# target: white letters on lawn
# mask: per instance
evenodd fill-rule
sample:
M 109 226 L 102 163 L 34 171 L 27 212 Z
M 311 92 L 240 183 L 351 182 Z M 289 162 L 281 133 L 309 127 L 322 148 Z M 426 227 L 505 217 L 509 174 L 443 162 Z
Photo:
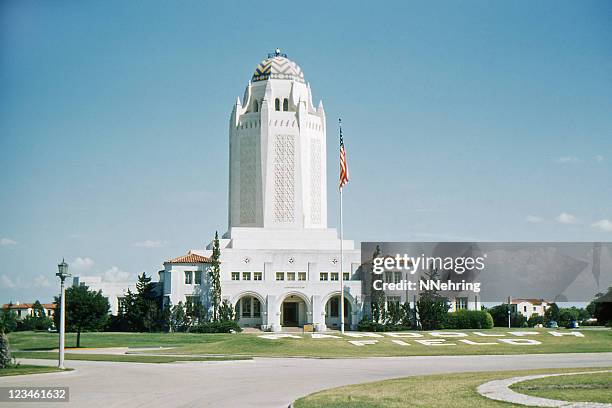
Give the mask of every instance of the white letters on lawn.
M 573 332 L 575 331 L 569 332 L 563 332 L 550 331 L 549 333 L 554 336 L 557 337 L 568 336 L 585 337 L 582 333 L 578 332 Z
M 378 343 L 378 340 L 352 340 L 348 342 L 356 346 L 359 346 L 372 345 Z
M 585 335 L 581 332 L 577 331 L 559 332 L 561 331 L 548 331 L 544 332 L 532 331 L 509 331 L 505 333 L 487 333 L 476 331 L 469 334 L 463 332 L 447 331 L 422 332 L 421 333 L 411 332 L 388 332 L 383 334 L 367 332 L 346 332 L 344 336 L 332 334 L 313 333 L 309 336 L 313 339 L 343 339 L 347 337 L 362 339 L 364 340 L 349 340 L 348 343 L 358 346 L 374 345 L 380 342 L 371 338 L 381 339 L 389 338 L 393 344 L 400 346 L 408 346 L 412 345 L 408 341 L 399 339 L 411 339 L 415 342 L 427 346 L 455 346 L 459 344 L 447 342 L 446 338 L 456 339 L 456 341 L 470 346 L 497 345 L 502 343 L 519 346 L 526 346 L 543 344 L 539 341 L 525 338 L 525 337 L 547 333 L 555 337 L 571 336 L 584 339 Z M 274 334 L 258 335 L 261 339 L 276 340 L 285 338 L 298 339 L 303 339 L 305 336 L 291 334 L 278 333 Z M 477 341 L 465 338 L 471 335 L 482 337 L 495 337 L 495 342 Z M 520 338 L 502 338 L 509 335 Z M 435 338 L 423 338 L 428 335 Z
M 446 343 L 446 339 L 424 339 L 420 340 L 414 340 L 417 342 L 424 345 L 429 346 L 444 346 L 457 345 L 454 343 Z
M 501 338 L 503 339 L 497 339 L 500 341 L 508 344 L 515 345 L 537 345 L 542 343 L 538 341 L 531 339 L 523 339 L 525 338 L 517 339 L 507 339 Z

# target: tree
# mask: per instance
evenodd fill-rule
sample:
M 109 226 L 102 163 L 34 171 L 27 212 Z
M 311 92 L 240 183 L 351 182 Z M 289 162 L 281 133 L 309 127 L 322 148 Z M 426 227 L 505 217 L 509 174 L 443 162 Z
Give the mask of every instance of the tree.
M 430 289 L 421 293 L 416 305 L 422 329 L 427 330 L 437 329 L 441 327 L 444 322 L 449 309 L 448 299 L 440 295 L 436 289 Z M 422 276 L 421 280 L 435 281 L 439 279 L 439 272 L 436 268 L 431 268 L 425 272 L 424 280 Z
M 10 351 L 9 339 L 6 333 L 15 330 L 17 323 L 17 318 L 15 314 L 11 309 L 13 303 L 9 303 L 7 308 L 0 310 L 0 368 L 4 368 L 11 364 L 13 360 Z
M 499 305 L 495 306 L 488 310 L 492 317 L 494 322 L 494 326 L 499 327 L 508 327 L 508 311 L 510 307 L 507 303 L 504 303 Z M 512 311 L 510 316 L 511 318 L 511 327 L 524 327 L 527 322 L 527 320 L 523 315 L 516 311 Z
M 12 309 L 12 303 L 9 303 L 7 308 L 0 310 L 0 333 L 9 333 L 16 330 L 18 321 L 16 313 Z
M 81 331 L 98 330 L 104 327 L 108 319 L 110 306 L 107 298 L 103 296 L 101 291 L 90 291 L 86 285 L 72 286 L 66 289 L 66 331 L 77 332 L 76 347 L 80 347 Z M 54 318 L 56 327 L 59 327 L 60 313 L 55 313 Z M 54 302 L 56 306 L 56 310 L 60 311 L 60 298 L 56 296 Z
M 203 304 L 199 299 L 190 298 L 186 303 L 186 314 L 189 320 L 190 326 L 194 326 L 206 321 L 207 314 Z
M 171 308 L 169 323 L 171 331 L 178 332 L 185 332 L 188 326 L 188 321 L 184 306 L 182 302 L 180 302 Z
M 9 342 L 8 337 L 4 332 L 0 332 L 0 368 L 5 368 L 11 364 L 13 360 L 11 355 Z
M 213 309 L 213 321 L 219 321 L 219 311 L 221 304 L 221 295 L 220 272 L 220 249 L 219 244 L 218 233 L 216 230 L 215 235 L 213 243 L 212 255 L 211 260 L 211 297 Z
M 222 303 L 219 309 L 219 321 L 229 321 L 236 320 L 238 319 L 238 315 L 236 314 L 234 309 L 231 304 L 226 298 Z
M 162 312 L 161 300 L 156 293 L 150 276 L 143 272 L 138 278 L 136 285 L 136 292 L 134 293 L 129 289 L 124 297 L 119 314 L 126 322 L 127 327 L 130 331 L 145 332 L 151 332 L 160 330 L 166 325 L 163 319 L 164 314 Z
M 606 293 L 597 293 L 593 301 L 587 306 L 587 310 L 593 317 L 597 319 L 598 323 L 602 325 L 608 325 L 612 324 L 612 287 L 609 287 Z
M 557 322 L 558 324 L 559 316 L 559 307 L 555 304 L 557 303 L 553 303 L 546 309 L 545 314 L 545 320 L 547 324 L 553 321 Z
M 571 308 L 559 308 L 559 316 L 557 321 L 559 326 L 564 327 L 568 326 L 572 321 L 579 321 L 579 312 L 577 308 L 573 307 Z

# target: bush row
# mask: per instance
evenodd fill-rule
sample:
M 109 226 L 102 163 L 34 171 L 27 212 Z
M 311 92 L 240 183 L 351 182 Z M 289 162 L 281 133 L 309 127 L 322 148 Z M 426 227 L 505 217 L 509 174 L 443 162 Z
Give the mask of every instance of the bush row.
M 493 328 L 493 318 L 487 311 L 477 310 L 460 310 L 456 312 L 448 313 L 442 327 L 448 329 L 489 329 Z
M 209 322 L 201 323 L 191 328 L 190 331 L 192 333 L 220 333 L 241 332 L 242 330 L 236 321 L 232 320 L 226 320 L 222 321 L 214 322 Z

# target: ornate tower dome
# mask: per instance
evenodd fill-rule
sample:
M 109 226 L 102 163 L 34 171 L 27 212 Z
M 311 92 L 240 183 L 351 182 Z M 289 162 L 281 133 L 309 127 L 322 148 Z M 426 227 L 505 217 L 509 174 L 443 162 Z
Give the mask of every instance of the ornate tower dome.
M 292 80 L 304 83 L 304 75 L 299 65 L 295 62 L 287 58 L 287 54 L 281 53 L 279 49 L 276 49 L 275 53 L 268 54 L 269 57 L 260 62 L 256 68 L 252 77 L 252 82 L 264 81 L 270 79 L 283 79 Z
M 238 99 L 232 111 L 229 130 L 230 158 L 228 236 L 234 237 L 244 228 L 249 228 L 248 234 L 256 233 L 253 229 L 270 230 L 322 230 L 327 228 L 326 163 L 326 129 L 325 114 L 322 104 L 313 106 L 310 86 L 305 81 L 301 67 L 277 49 L 259 64 L 246 88 L 243 100 Z

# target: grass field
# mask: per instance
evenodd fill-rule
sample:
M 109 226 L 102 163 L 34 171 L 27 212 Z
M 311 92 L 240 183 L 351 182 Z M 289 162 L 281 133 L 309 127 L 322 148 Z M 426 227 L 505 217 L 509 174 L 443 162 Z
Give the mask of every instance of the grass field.
M 43 366 L 29 365 L 23 365 L 19 365 L 13 366 L 6 368 L 0 369 L 0 377 L 8 376 L 34 374 L 63 371 L 56 367 Z
M 402 408 L 407 407 L 428 408 L 432 407 L 441 408 L 469 407 L 473 408 L 496 407 L 505 408 L 517 405 L 490 400 L 478 394 L 476 389 L 480 384 L 493 380 L 525 375 L 564 372 L 592 371 L 601 369 L 577 369 L 557 369 L 518 371 L 512 371 L 434 375 L 417 377 L 412 377 L 347 386 L 328 390 L 312 394 L 295 402 L 294 408 L 344 408 L 348 406 L 352 408 Z
M 158 356 L 131 354 L 85 354 L 65 353 L 65 359 L 68 360 L 102 361 L 123 362 L 150 363 L 168 363 L 180 361 L 221 361 L 241 359 L 250 359 L 250 357 L 231 356 L 233 357 L 215 356 L 206 357 L 198 356 Z M 13 356 L 17 358 L 40 359 L 49 359 L 58 360 L 58 352 L 45 352 L 27 351 L 25 352 L 14 352 Z
M 612 403 L 612 372 L 604 373 L 584 374 L 572 376 L 549 377 L 535 380 L 525 381 L 511 386 L 512 389 L 520 393 L 540 397 L 568 401 L 584 401 L 606 403 Z
M 290 338 L 270 340 L 261 338 L 256 334 L 200 334 L 178 333 L 110 333 L 104 332 L 82 333 L 81 346 L 91 348 L 118 347 L 174 347 L 170 349 L 156 351 L 152 348 L 147 354 L 156 352 L 161 354 L 198 355 L 214 354 L 246 356 L 297 356 L 331 358 L 344 357 L 433 355 L 521 354 L 536 353 L 593 352 L 612 352 L 612 330 L 584 330 L 582 338 L 571 336 L 555 337 L 542 330 L 528 329 L 540 334 L 523 337 L 541 341 L 541 345 L 512 345 L 497 342 L 494 337 L 478 337 L 468 330 L 459 331 L 470 336 L 465 338 L 475 342 L 493 342 L 497 345 L 475 345 L 458 342 L 457 339 L 446 339 L 452 346 L 429 346 L 417 343 L 411 339 L 404 339 L 409 346 L 404 346 L 394 343 L 391 337 L 378 338 L 376 344 L 359 347 L 348 342 L 352 340 L 368 340 L 345 337 L 341 338 L 314 339 L 308 334 L 300 334 L 298 339 Z M 50 350 L 57 348 L 57 334 L 42 332 L 16 332 L 9 334 L 11 349 L 15 351 Z M 507 329 L 482 330 L 487 334 L 505 334 L 507 338 L 520 338 L 509 334 Z M 75 343 L 75 333 L 68 333 L 66 343 L 69 347 Z M 428 333 L 424 333 L 422 338 L 433 339 Z

